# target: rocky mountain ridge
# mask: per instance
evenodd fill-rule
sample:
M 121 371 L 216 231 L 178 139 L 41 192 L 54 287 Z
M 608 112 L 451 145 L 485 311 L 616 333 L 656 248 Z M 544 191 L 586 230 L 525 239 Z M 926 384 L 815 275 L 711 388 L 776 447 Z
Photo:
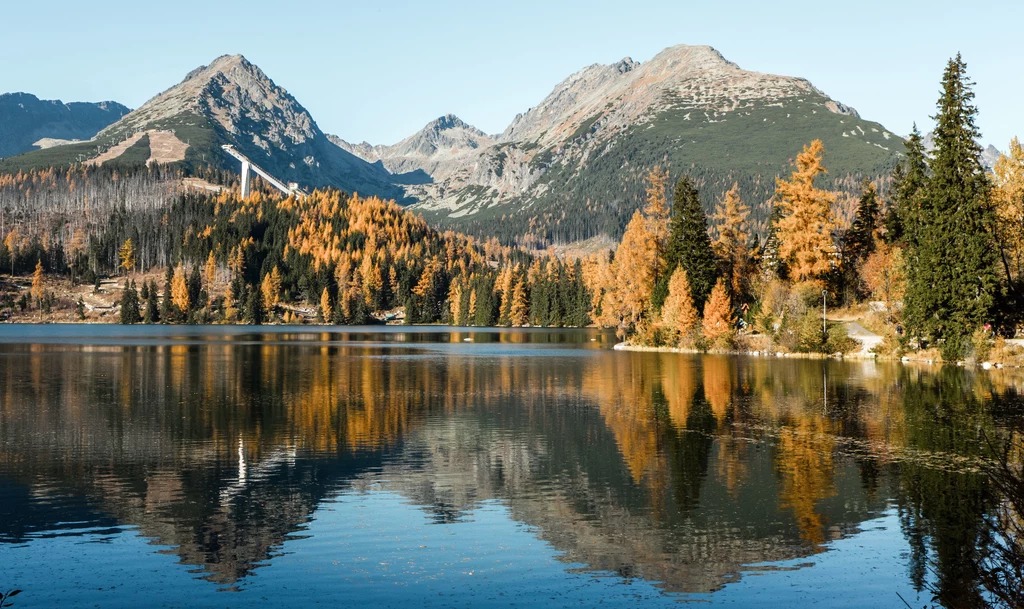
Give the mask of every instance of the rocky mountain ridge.
M 171 160 L 194 165 L 208 164 L 237 170 L 237 163 L 220 150 L 221 145 L 230 144 L 273 175 L 286 182 L 295 182 L 305 187 L 334 186 L 345 190 L 402 199 L 402 193 L 383 166 L 366 162 L 330 142 L 309 113 L 291 94 L 277 85 L 261 70 L 241 55 L 225 55 L 188 73 L 180 83 L 162 92 L 100 131 L 88 146 L 66 145 L 24 155 L 23 164 L 65 164 L 96 159 L 114 161 L 119 150 L 140 133 L 160 136 L 165 146 L 184 152 Z
M 745 71 L 710 46 L 672 46 L 642 64 L 628 57 L 611 65 L 592 64 L 564 79 L 541 103 L 516 117 L 500 136 L 474 139 L 475 146 L 420 146 L 431 126 L 393 146 L 338 144 L 360 157 L 402 173 L 420 172 L 423 179 L 403 183 L 407 197 L 416 201 L 414 208 L 436 223 L 487 234 L 499 223 L 514 232 L 535 232 L 538 243 L 572 241 L 620 231 L 643 193 L 643 174 L 658 163 L 677 176 L 683 171 L 702 172 L 708 205 L 733 182 L 739 182 L 750 204 L 764 204 L 775 177 L 785 171 L 800 147 L 816 137 L 826 141 L 835 181 L 853 184 L 863 174 L 880 176 L 902 149 L 901 139 L 880 125 L 862 119 L 854 109 L 827 96 L 805 79 Z
M 449 175 L 464 168 L 478 152 L 491 146 L 496 142 L 495 138 L 466 123 L 453 114 L 447 114 L 428 123 L 423 129 L 391 146 L 378 145 L 374 146 L 366 142 L 351 144 L 336 136 L 328 136 L 330 140 L 342 148 L 369 162 L 380 162 L 391 173 L 400 175 L 421 171 L 430 176 L 439 175 Z
M 65 103 L 59 100 L 42 100 L 31 94 L 18 92 L 0 94 L 0 158 L 12 156 L 40 148 L 52 141 L 77 140 L 90 140 L 102 129 L 129 113 L 129 108 L 114 101 Z
M 387 172 L 350 154 L 330 142 L 309 113 L 292 95 L 277 85 L 261 70 L 241 55 L 226 55 L 190 72 L 182 82 L 158 95 L 99 134 L 120 137 L 127 133 L 184 117 L 186 122 L 193 116 L 206 121 L 216 134 L 216 143 L 229 143 L 279 178 L 309 186 L 332 186 L 368 194 L 401 195 L 392 185 Z

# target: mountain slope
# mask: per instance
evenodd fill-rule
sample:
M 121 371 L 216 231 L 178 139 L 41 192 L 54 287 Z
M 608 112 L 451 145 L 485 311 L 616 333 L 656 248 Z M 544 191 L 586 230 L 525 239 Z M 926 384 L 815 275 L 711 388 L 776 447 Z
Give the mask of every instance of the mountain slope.
M 642 64 L 627 58 L 613 65 L 592 65 L 563 80 L 538 106 L 517 117 L 490 147 L 482 147 L 456 170 L 424 160 L 402 166 L 406 172 L 417 167 L 430 175 L 431 182 L 405 185 L 406 193 L 418 201 L 414 207 L 431 221 L 479 234 L 496 234 L 510 241 L 525 235 L 539 243 L 575 241 L 603 233 L 617 236 L 642 198 L 645 173 L 656 164 L 667 168 L 674 179 L 685 173 L 698 178 L 707 207 L 736 181 L 746 201 L 755 206 L 755 218 L 763 221 L 776 176 L 785 174 L 801 147 L 817 137 L 825 141 L 831 186 L 851 192 L 857 190 L 861 176 L 876 177 L 886 173 L 902 150 L 902 141 L 879 124 L 862 119 L 856 111 L 828 97 L 804 79 L 745 71 L 725 59 L 714 48 L 683 45 L 669 48 Z
M 129 112 L 128 108 L 116 102 L 108 101 L 95 103 L 77 102 L 65 103 L 59 100 L 41 100 L 29 93 L 0 93 L 0 158 L 17 155 L 41 147 L 37 142 L 48 140 L 86 140 L 92 138 L 102 129 L 116 121 Z
M 240 55 L 222 57 L 189 73 L 181 83 L 161 93 L 100 132 L 90 146 L 68 145 L 28 154 L 6 162 L 23 164 L 71 162 L 82 153 L 89 159 L 97 157 L 140 133 L 171 141 L 167 148 L 177 152 L 166 157 L 148 157 L 152 161 L 218 165 L 237 170 L 237 166 L 219 149 L 222 144 L 231 144 L 276 177 L 308 187 L 332 186 L 351 191 L 401 198 L 401 191 L 392 185 L 390 175 L 382 166 L 369 163 L 332 144 L 307 111 L 285 90 L 278 86 L 257 67 Z

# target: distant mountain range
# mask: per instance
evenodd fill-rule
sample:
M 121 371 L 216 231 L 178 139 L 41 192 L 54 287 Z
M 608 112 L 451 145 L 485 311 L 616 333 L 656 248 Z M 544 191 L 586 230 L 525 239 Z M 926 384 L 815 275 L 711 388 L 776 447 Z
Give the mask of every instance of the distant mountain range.
M 93 103 L 79 102 L 65 103 L 59 100 L 41 100 L 29 93 L 0 93 L 0 158 L 12 156 L 71 140 L 86 140 L 92 138 L 102 129 L 113 123 L 129 112 L 129 108 L 112 101 Z
M 828 186 L 854 195 L 863 179 L 887 176 L 904 148 L 902 138 L 823 93 L 805 79 L 745 71 L 710 47 L 682 45 L 666 49 L 644 64 L 628 58 L 611 65 L 592 64 L 567 78 L 535 107 L 516 117 L 502 134 L 489 135 L 452 115 L 440 117 L 395 145 L 354 144 L 322 132 L 305 107 L 241 55 L 224 56 L 188 74 L 184 80 L 133 111 L 112 102 L 79 105 L 43 102 L 27 94 L 0 95 L 1 156 L 25 153 L 0 160 L 0 171 L 83 162 L 139 161 L 236 167 L 219 147 L 230 143 L 280 179 L 311 187 L 329 186 L 397 199 L 435 223 L 473 233 L 541 244 L 573 242 L 603 234 L 617 236 L 643 198 L 645 174 L 656 164 L 668 170 L 673 179 L 687 173 L 697 180 L 707 207 L 735 182 L 762 226 L 777 176 L 786 174 L 800 148 L 815 138 L 825 142 Z M 88 142 L 64 143 L 55 140 L 88 138 Z
M 423 130 L 391 147 L 333 141 L 367 161 L 380 162 L 391 171 L 426 173 L 430 180 L 402 184 L 408 198 L 417 201 L 412 207 L 437 224 L 510 238 L 529 233 L 539 243 L 576 241 L 600 234 L 617 235 L 642 200 L 645 174 L 656 164 L 670 171 L 674 179 L 685 172 L 699 180 L 707 207 L 736 181 L 745 199 L 755 206 L 755 216 L 764 219 L 776 176 L 786 173 L 801 147 L 817 137 L 825 143 L 832 187 L 854 193 L 862 178 L 888 174 L 903 149 L 902 139 L 878 123 L 862 119 L 855 110 L 827 96 L 804 79 L 744 71 L 709 46 L 679 46 L 668 48 L 644 64 L 628 58 L 611 65 L 591 65 L 565 79 L 537 106 L 518 116 L 502 134 L 489 136 L 451 115 L 430 123 Z

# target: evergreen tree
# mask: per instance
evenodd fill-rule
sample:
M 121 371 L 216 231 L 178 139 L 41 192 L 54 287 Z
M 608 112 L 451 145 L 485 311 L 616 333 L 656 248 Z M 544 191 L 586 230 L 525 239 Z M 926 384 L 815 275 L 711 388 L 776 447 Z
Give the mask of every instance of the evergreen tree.
M 192 269 L 187 280 L 187 288 L 189 297 L 190 311 L 205 307 L 206 303 L 203 292 L 201 271 L 198 265 L 193 265 Z
M 143 322 L 149 324 L 159 323 L 160 319 L 160 312 L 156 287 L 155 281 L 152 281 L 145 290 L 146 294 L 144 299 L 145 301 L 145 306 L 143 318 Z
M 86 317 L 86 310 L 84 300 L 80 295 L 76 303 L 75 310 L 77 318 L 81 321 L 84 321 Z
M 898 244 L 903 242 L 904 238 L 904 227 L 903 222 L 899 215 L 897 202 L 898 198 L 898 194 L 906 178 L 904 164 L 901 160 L 896 165 L 891 176 L 892 180 L 890 191 L 889 203 L 886 208 L 883 224 L 885 229 L 884 239 L 887 244 Z
M 762 276 L 769 280 L 777 278 L 782 279 L 787 278 L 788 272 L 785 262 L 780 256 L 779 223 L 782 217 L 782 206 L 773 201 L 768 221 L 768 231 L 761 254 L 761 266 Z
M 905 143 L 906 161 L 899 164 L 894 172 L 892 189 L 893 201 L 890 207 L 891 214 L 887 222 L 888 239 L 890 243 L 901 243 L 912 244 L 915 240 L 914 230 L 920 225 L 921 201 L 920 196 L 928 180 L 928 163 L 921 134 L 915 124 L 910 135 Z
M 662 276 L 661 287 L 655 291 L 654 302 L 655 308 L 660 309 L 668 293 L 668 282 L 678 266 L 686 271 L 694 305 L 700 312 L 718 277 L 717 262 L 708 232 L 707 219 L 700 200 L 700 196 L 691 178 L 683 176 L 676 185 L 673 198 L 673 214 L 671 219 L 666 257 L 666 271 Z
M 134 281 L 127 283 L 122 295 L 120 302 L 120 315 L 119 322 L 122 324 L 137 324 L 141 319 L 138 295 Z
M 591 320 L 590 316 L 592 299 L 583 276 L 583 267 L 582 260 L 578 259 L 574 262 L 572 274 L 572 288 L 571 305 L 568 310 L 567 317 L 568 315 L 567 324 L 574 327 L 583 327 L 589 324 Z
M 851 266 L 855 266 L 861 262 L 874 251 L 875 240 L 874 235 L 877 228 L 879 213 L 879 207 L 876 188 L 869 181 L 865 180 L 854 220 L 851 226 L 844 235 L 844 255 L 852 262 Z
M 173 311 L 172 284 L 174 273 L 174 268 L 169 264 L 166 270 L 163 291 L 163 297 L 160 306 L 160 320 L 164 323 L 172 323 L 173 319 Z
M 980 134 L 975 124 L 976 110 L 965 64 L 959 55 L 950 60 L 944 73 L 935 134 L 935 156 L 930 166 L 932 174 L 920 195 L 920 208 L 914 215 L 913 229 L 908 222 L 912 254 L 909 261 L 906 312 L 908 326 L 920 336 L 941 341 L 942 357 L 948 361 L 958 360 L 965 355 L 972 332 L 990 318 L 993 301 L 999 287 L 995 269 L 997 248 L 994 239 L 995 216 L 989 201 L 990 183 L 980 161 L 981 148 L 977 141 Z
M 865 180 L 854 220 L 850 228 L 846 230 L 842 238 L 842 266 L 838 274 L 842 285 L 834 287 L 842 288 L 850 299 L 863 293 L 859 278 L 859 270 L 863 263 L 875 250 L 875 234 L 878 227 L 879 207 L 876 189 L 870 181 Z
M 264 299 L 261 290 L 247 286 L 246 291 L 246 303 L 244 319 L 245 323 L 252 325 L 260 325 L 266 320 L 266 310 L 264 304 Z

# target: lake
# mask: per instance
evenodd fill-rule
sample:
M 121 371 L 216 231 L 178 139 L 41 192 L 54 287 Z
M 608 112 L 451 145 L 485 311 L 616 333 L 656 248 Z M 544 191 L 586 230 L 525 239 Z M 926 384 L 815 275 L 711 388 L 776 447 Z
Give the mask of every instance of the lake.
M 592 330 L 475 330 L 440 328 L 1 326 L 0 331 L 0 590 L 20 588 L 14 607 L 246 607 L 258 604 L 281 607 L 669 607 L 684 601 L 740 606 L 892 607 L 931 604 L 933 588 L 966 605 L 981 595 L 972 566 L 984 521 L 1001 499 L 977 468 L 992 443 L 1017 435 L 1024 420 L 1020 379 L 1006 372 L 912 367 L 898 363 L 618 352 L 613 334 Z

